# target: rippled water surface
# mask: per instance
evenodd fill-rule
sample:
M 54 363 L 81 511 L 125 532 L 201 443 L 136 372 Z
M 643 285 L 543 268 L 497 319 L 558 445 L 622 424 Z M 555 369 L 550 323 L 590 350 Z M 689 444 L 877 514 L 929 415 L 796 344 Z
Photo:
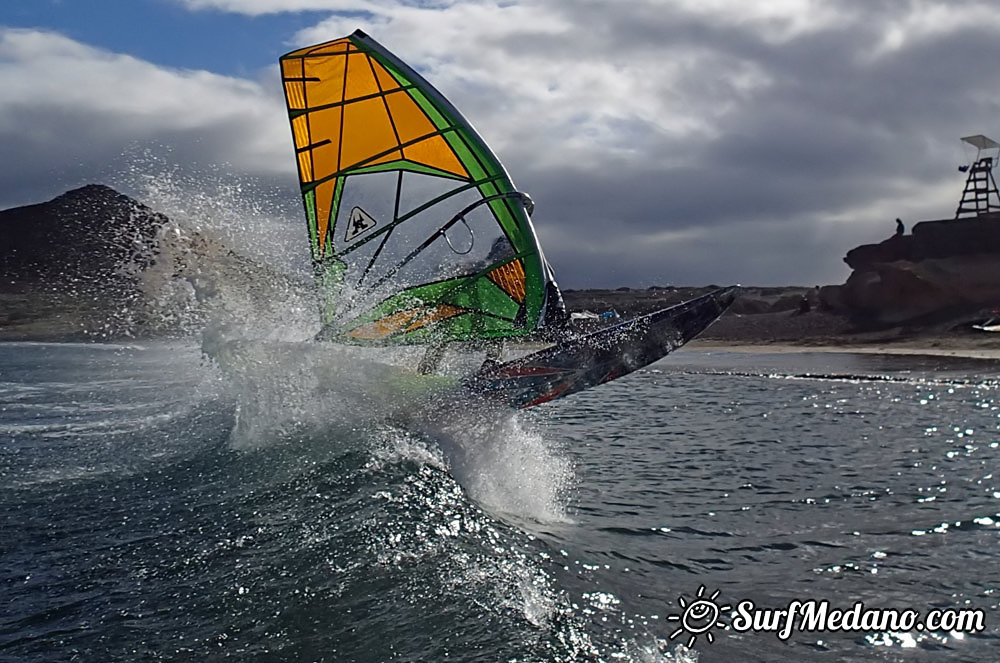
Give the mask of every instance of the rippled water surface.
M 0 344 L 0 660 L 481 661 L 995 661 L 1000 650 L 1000 467 L 997 363 L 835 354 L 745 354 L 683 350 L 641 373 L 532 411 L 504 414 L 432 397 L 403 377 L 359 371 L 351 358 L 319 357 L 303 348 L 252 354 L 224 373 L 186 345 Z M 775 610 L 794 600 L 827 600 L 833 608 L 982 609 L 986 629 L 974 634 L 941 631 L 795 632 L 786 643 L 770 633 L 738 633 L 719 624 L 691 640 L 678 618 L 702 588 L 722 606 L 749 600 Z

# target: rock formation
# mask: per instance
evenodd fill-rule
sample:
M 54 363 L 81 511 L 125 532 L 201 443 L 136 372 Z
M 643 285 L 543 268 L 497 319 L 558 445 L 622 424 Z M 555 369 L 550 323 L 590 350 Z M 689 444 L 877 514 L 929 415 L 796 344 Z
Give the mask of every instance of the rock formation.
M 0 327 L 5 337 L 58 337 L 88 335 L 117 335 L 126 330 L 140 295 L 138 275 L 155 261 L 157 250 L 156 236 L 167 221 L 166 217 L 105 186 L 89 185 L 61 195 L 50 201 L 0 212 Z
M 897 235 L 877 244 L 860 246 L 848 252 L 844 260 L 854 270 L 844 285 L 824 287 L 820 292 L 821 302 L 829 308 L 849 313 L 862 322 L 887 325 L 973 314 L 982 309 L 1000 306 L 1000 214 L 992 213 L 969 218 L 920 222 L 914 226 L 912 235 Z
M 66 193 L 48 202 L 0 211 L 0 340 L 56 340 L 107 339 L 138 336 L 187 334 L 198 330 L 210 314 L 217 319 L 220 306 L 241 310 L 227 315 L 231 319 L 266 316 L 275 306 L 282 306 L 287 317 L 291 300 L 308 297 L 307 288 L 260 262 L 237 253 L 207 231 L 180 227 L 163 215 L 104 185 L 89 185 Z M 299 308 L 314 308 L 299 301 Z

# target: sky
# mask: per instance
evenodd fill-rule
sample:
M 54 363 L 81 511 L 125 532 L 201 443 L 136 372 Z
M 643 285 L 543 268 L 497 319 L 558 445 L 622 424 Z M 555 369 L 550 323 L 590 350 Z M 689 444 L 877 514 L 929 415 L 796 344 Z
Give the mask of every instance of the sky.
M 86 182 L 104 182 L 172 215 L 191 213 L 185 206 L 223 187 L 232 209 L 255 209 L 307 252 L 290 135 L 276 63 L 281 53 L 363 29 L 426 77 L 462 111 L 504 163 L 517 186 L 536 201 L 533 223 L 563 288 L 702 284 L 805 285 L 843 283 L 849 272 L 841 257 L 852 247 L 888 238 L 900 216 L 909 229 L 916 221 L 952 217 L 965 180 L 957 168 L 975 156 L 958 138 L 979 132 L 1000 139 L 1000 6 L 991 0 L 6 0 L 0 4 L 0 209 L 43 201 Z M 151 195 L 152 183 L 175 191 L 174 197 Z

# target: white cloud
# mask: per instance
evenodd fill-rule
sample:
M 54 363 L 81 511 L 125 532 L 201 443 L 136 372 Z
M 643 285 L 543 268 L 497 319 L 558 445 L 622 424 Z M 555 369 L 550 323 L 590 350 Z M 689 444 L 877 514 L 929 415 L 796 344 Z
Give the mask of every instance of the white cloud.
M 644 43 L 620 43 L 598 25 L 588 26 L 562 3 L 531 0 L 519 3 L 477 2 L 455 3 L 444 8 L 392 3 L 370 8 L 369 17 L 360 26 L 425 75 L 469 117 L 496 151 L 542 166 L 557 167 L 564 159 L 597 167 L 613 158 L 633 158 L 653 147 L 647 136 L 652 133 L 658 143 L 670 138 L 717 135 L 720 120 L 736 109 L 735 102 L 765 90 L 769 77 L 751 61 L 740 60 L 711 49 Z M 315 43 L 348 34 L 358 27 L 358 18 L 337 15 L 295 35 L 296 44 Z M 670 18 L 656 12 L 655 3 L 644 7 L 658 23 Z M 709 71 L 710 82 L 703 84 Z
M 745 0 L 674 0 L 668 4 L 681 12 L 727 25 L 753 29 L 773 43 L 779 43 L 842 26 L 850 22 L 853 14 L 840 3 L 832 3 L 827 0 L 768 0 L 764 2 L 749 2 Z
M 903 49 L 912 48 L 928 40 L 967 30 L 986 30 L 995 34 L 1000 27 L 1000 12 L 994 2 L 977 0 L 963 2 L 958 5 L 953 1 L 931 0 L 922 0 L 911 4 L 909 11 L 901 12 L 888 20 L 881 29 L 882 34 L 871 54 L 876 57 L 894 53 Z
M 203 163 L 236 162 L 242 171 L 275 173 L 295 166 L 288 149 L 287 122 L 278 90 L 266 89 L 256 82 L 199 71 L 168 69 L 135 58 L 90 47 L 55 33 L 30 30 L 1 29 L 0 38 L 0 142 L 22 151 L 16 160 L 5 159 L 0 172 L 6 179 L 26 180 L 32 176 L 44 181 L 46 173 L 88 162 L 93 170 L 96 161 L 112 159 L 133 144 L 155 142 L 184 151 L 185 157 L 201 159 Z
M 216 10 L 253 16 L 280 13 L 293 13 L 307 11 L 353 12 L 361 12 L 386 8 L 392 4 L 392 0 L 173 0 L 192 10 Z M 445 0 L 435 3 L 424 3 L 436 6 L 446 6 L 454 3 L 450 0 Z
M 986 0 L 951 1 L 781 0 L 748 3 L 743 0 L 472 0 L 173 0 L 192 10 L 212 10 L 250 15 L 305 10 L 328 11 L 327 18 L 287 39 L 289 49 L 344 36 L 361 27 L 420 72 L 460 108 L 504 161 L 517 183 L 535 196 L 541 236 L 557 238 L 545 250 L 554 263 L 572 264 L 584 244 L 616 264 L 632 251 L 630 279 L 658 264 L 699 265 L 698 281 L 724 263 L 728 279 L 761 284 L 803 269 L 802 283 L 841 270 L 840 255 L 855 244 L 879 238 L 896 215 L 908 221 L 950 214 L 962 187 L 953 174 L 961 155 L 956 138 L 973 133 L 1000 134 L 994 44 L 1000 13 Z M 0 140 L 7 150 L 28 155 L 0 167 L 8 184 L 39 176 L 43 164 L 111 158 L 126 140 L 155 140 L 180 146 L 176 158 L 231 162 L 236 172 L 271 173 L 290 180 L 295 169 L 276 75 L 266 83 L 196 71 L 175 70 L 85 46 L 50 32 L 0 31 Z M 719 241 L 722 228 L 739 246 Z M 693 253 L 714 246 L 711 259 Z

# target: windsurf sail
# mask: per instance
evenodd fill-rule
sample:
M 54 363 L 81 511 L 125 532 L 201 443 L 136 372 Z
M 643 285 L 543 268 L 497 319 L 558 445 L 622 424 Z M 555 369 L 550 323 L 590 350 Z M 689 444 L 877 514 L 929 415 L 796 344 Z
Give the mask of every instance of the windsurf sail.
M 279 59 L 294 143 L 314 265 L 323 298 L 321 338 L 350 342 L 385 344 L 462 341 L 523 335 L 538 329 L 563 303 L 530 221 L 533 203 L 515 187 L 501 163 L 461 114 L 421 76 L 360 30 L 350 36 L 290 52 Z

